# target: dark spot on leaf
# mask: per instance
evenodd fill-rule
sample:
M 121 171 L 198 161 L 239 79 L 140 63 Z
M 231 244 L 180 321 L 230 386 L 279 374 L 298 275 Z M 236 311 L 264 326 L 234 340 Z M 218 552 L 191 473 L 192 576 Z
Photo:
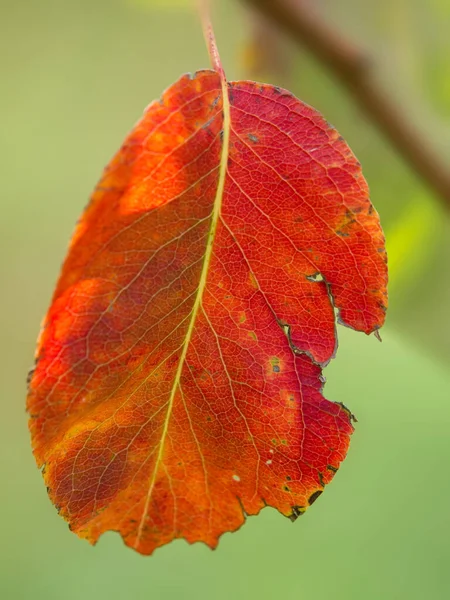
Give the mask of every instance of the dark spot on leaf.
M 286 476 L 286 480 L 291 481 L 291 477 L 290 476 Z
M 308 500 L 308 504 L 311 506 L 317 499 L 322 493 L 323 490 L 318 490 L 312 494 Z
M 246 511 L 243 503 L 241 498 L 237 495 L 236 494 L 236 499 L 237 499 L 244 518 L 245 519 L 246 519 L 248 515 Z M 264 502 L 263 498 L 262 501 Z
M 33 366 L 28 373 L 26 381 L 27 387 L 29 387 L 30 383 L 36 368 L 36 366 Z
M 285 490 L 283 491 L 290 492 L 290 488 L 289 487 L 285 485 L 283 489 Z
M 341 231 L 342 230 L 337 230 L 336 233 L 338 236 L 343 237 L 349 237 L 349 234 Z
M 256 135 L 252 134 L 248 134 L 248 138 L 251 142 L 255 143 L 259 142 L 259 138 Z
M 334 473 L 335 473 L 339 470 L 337 468 L 332 465 L 327 465 L 326 468 Z
M 273 368 L 273 372 L 277 373 L 280 372 L 280 367 L 278 365 L 274 365 Z
M 341 402 L 340 402 L 335 403 L 337 404 L 348 414 L 350 421 L 358 422 L 357 421 L 357 419 L 353 413 Z
M 293 506 L 292 509 L 292 513 L 288 518 L 293 522 L 295 522 L 297 518 L 303 514 L 304 514 L 305 510 L 305 508 L 301 506 Z
M 210 119 L 202 125 L 202 129 L 204 130 L 208 130 L 213 122 L 215 117 L 213 117 Z

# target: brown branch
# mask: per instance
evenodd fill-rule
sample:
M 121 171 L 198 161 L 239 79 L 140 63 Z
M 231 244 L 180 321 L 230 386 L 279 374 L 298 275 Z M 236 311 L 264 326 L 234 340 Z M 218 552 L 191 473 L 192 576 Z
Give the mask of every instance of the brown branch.
M 401 109 L 380 86 L 373 76 L 370 61 L 360 50 L 344 39 L 330 27 L 308 6 L 302 6 L 301 0 L 246 0 L 248 4 L 259 10 L 264 16 L 274 22 L 294 39 L 321 60 L 351 94 L 359 106 L 392 144 L 411 167 L 434 191 L 441 199 L 450 210 L 450 167 L 442 163 L 438 155 L 404 115 Z

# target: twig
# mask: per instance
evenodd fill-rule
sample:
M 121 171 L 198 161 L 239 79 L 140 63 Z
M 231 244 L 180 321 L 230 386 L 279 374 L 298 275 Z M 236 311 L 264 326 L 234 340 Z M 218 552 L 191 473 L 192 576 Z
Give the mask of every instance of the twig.
M 450 210 L 450 167 L 442 163 L 438 155 L 405 117 L 401 109 L 380 86 L 372 74 L 371 61 L 358 49 L 323 22 L 318 14 L 298 0 L 246 0 L 247 4 L 254 7 L 289 34 L 295 41 L 304 46 L 321 60 L 334 74 L 351 94 L 360 107 L 422 179 L 432 188 L 444 203 Z

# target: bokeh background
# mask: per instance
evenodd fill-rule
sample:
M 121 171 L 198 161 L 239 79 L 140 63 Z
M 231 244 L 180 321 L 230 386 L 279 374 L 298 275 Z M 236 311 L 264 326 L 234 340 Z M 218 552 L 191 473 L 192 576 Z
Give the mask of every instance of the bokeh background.
M 25 410 L 26 374 L 32 363 L 35 341 L 75 222 L 103 168 L 146 105 L 182 73 L 209 66 L 199 21 L 186 0 L 0 0 L 1 121 L 0 306 L 0 399 L 0 597 L 5 600 L 234 599 L 450 599 L 450 474 L 450 213 L 384 140 L 318 62 L 273 31 L 261 37 L 261 24 L 235 0 L 216 1 L 215 26 L 225 68 L 230 79 L 255 77 L 288 87 L 302 99 L 318 108 L 342 133 L 361 161 L 386 233 L 391 267 L 390 307 L 381 345 L 375 338 L 339 328 L 340 348 L 336 359 L 327 369 L 326 397 L 347 404 L 359 419 L 347 460 L 322 498 L 294 525 L 269 508 L 249 520 L 238 533 L 224 535 L 217 551 L 179 541 L 157 551 L 152 557 L 141 557 L 125 547 L 117 534 L 107 533 L 95 548 L 71 534 L 50 503 L 30 450 Z M 380 81 L 445 162 L 450 163 L 450 4 L 448 0 L 381 0 L 375 2 L 316 0 L 313 4 L 336 29 L 368 50 Z

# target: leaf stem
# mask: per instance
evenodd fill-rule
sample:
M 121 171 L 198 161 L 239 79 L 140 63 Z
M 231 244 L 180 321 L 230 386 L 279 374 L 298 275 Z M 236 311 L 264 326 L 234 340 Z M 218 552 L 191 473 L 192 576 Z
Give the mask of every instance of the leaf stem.
M 218 50 L 214 32 L 212 27 L 210 13 L 210 4 L 209 0 L 199 0 L 198 5 L 203 31 L 211 62 L 212 67 L 220 76 L 222 81 L 226 80 L 220 57 Z

